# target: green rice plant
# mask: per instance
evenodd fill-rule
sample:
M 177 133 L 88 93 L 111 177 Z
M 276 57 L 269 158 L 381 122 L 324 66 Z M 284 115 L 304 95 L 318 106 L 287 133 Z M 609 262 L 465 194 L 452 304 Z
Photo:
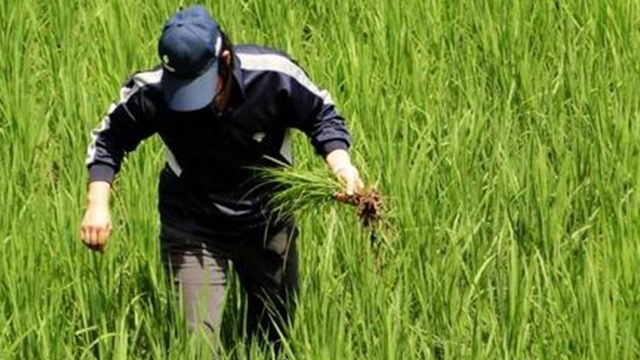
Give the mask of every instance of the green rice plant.
M 360 225 L 354 208 L 335 201 L 331 194 L 342 189 L 302 137 L 295 137 L 296 166 L 267 174 L 285 189 L 273 201 L 296 215 L 300 229 L 301 297 L 285 356 L 294 359 L 635 359 L 640 357 L 640 298 L 637 290 L 640 223 L 640 102 L 636 101 L 640 78 L 640 34 L 637 1 L 478 1 L 283 1 L 249 0 L 245 1 L 204 1 L 236 43 L 258 43 L 280 48 L 292 54 L 318 84 L 330 90 L 354 137 L 352 156 L 368 183 L 384 194 L 391 231 L 372 244 L 371 231 Z M 112 201 L 114 231 L 105 255 L 90 254 L 79 242 L 78 228 L 85 201 L 86 170 L 83 161 L 90 129 L 97 125 L 126 77 L 134 70 L 155 66 L 157 37 L 163 22 L 183 1 L 0 1 L 0 240 L 0 359 L 196 359 L 203 355 L 202 340 L 186 331 L 180 308 L 159 262 L 156 181 L 164 160 L 160 140 L 150 139 L 126 159 Z M 240 287 L 232 276 L 224 326 L 232 339 L 242 320 Z M 221 358 L 272 358 L 269 350 L 230 339 Z
M 290 212 L 295 210 L 298 213 L 306 213 L 312 210 L 318 211 L 326 210 L 326 206 L 334 200 L 334 194 L 340 191 L 342 187 L 338 180 L 325 169 L 319 168 L 302 169 L 284 166 L 276 168 L 266 168 L 256 169 L 263 180 L 264 186 L 271 187 L 278 189 L 270 198 L 272 206 L 276 212 Z

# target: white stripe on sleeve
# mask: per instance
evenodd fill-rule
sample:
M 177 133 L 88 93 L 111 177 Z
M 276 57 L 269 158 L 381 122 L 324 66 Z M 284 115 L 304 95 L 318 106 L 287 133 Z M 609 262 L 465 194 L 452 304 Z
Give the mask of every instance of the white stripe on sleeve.
M 130 87 L 125 86 L 120 89 L 120 100 L 111 104 L 107 113 L 98 127 L 91 132 L 91 142 L 88 147 L 85 164 L 89 165 L 95 161 L 96 155 L 96 141 L 101 132 L 103 132 L 109 129 L 111 125 L 110 117 L 117 107 L 125 103 L 133 95 L 140 90 L 143 86 L 152 84 L 159 83 L 162 75 L 162 69 L 157 69 L 159 70 L 138 73 L 133 76 L 134 84 Z M 129 114 L 135 122 L 135 119 L 130 112 Z
M 238 54 L 242 69 L 258 71 L 274 71 L 283 73 L 293 78 L 299 83 L 315 95 L 321 98 L 325 105 L 335 105 L 328 91 L 319 89 L 308 77 L 303 70 L 286 57 L 275 54 Z

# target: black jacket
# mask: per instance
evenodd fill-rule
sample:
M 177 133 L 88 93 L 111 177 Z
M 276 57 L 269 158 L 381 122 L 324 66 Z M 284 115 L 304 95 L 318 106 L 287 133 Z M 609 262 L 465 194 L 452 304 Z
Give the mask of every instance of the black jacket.
M 112 182 L 126 153 L 133 151 L 142 140 L 156 133 L 161 137 L 165 145 L 167 165 L 161 174 L 159 193 L 160 202 L 159 206 L 162 222 L 188 230 L 228 231 L 263 225 L 270 214 L 265 202 L 272 189 L 262 185 L 256 174 L 256 167 L 291 165 L 292 159 L 289 129 L 294 128 L 301 130 L 308 136 L 317 153 L 323 156 L 336 149 L 347 149 L 350 144 L 350 137 L 342 117 L 336 110 L 330 95 L 313 84 L 302 69 L 284 53 L 263 47 L 243 45 L 235 47 L 234 69 L 232 78 L 235 82 L 235 100 L 225 112 L 218 113 L 211 107 L 191 112 L 181 113 L 170 110 L 164 104 L 160 80 L 163 68 L 134 74 L 121 89 L 121 100 L 113 105 L 99 127 L 93 131 L 87 157 L 90 181 L 102 180 Z

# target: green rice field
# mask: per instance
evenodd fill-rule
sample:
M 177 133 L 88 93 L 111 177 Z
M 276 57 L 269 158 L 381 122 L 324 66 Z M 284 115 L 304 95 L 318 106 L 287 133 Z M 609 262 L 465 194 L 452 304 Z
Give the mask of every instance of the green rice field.
M 629 0 L 367 0 L 213 0 L 205 3 L 236 43 L 256 43 L 280 48 L 292 54 L 318 84 L 330 91 L 354 136 L 352 156 L 366 183 L 385 193 L 390 228 L 374 242 L 348 206 L 331 204 L 299 213 L 301 264 L 301 295 L 296 321 L 280 359 L 554 359 L 640 359 L 640 2 Z M 160 139 L 150 139 L 129 156 L 117 180 L 112 201 L 113 232 L 104 256 L 87 250 L 80 241 L 80 223 L 85 209 L 87 174 L 84 163 L 90 130 L 99 124 L 123 81 L 134 71 L 157 65 L 156 45 L 164 21 L 184 2 L 175 0 L 1 0 L 0 5 L 0 359 L 203 359 L 201 338 L 188 332 L 159 260 L 156 178 L 165 160 Z M 241 339 L 242 299 L 239 284 L 232 278 L 222 325 L 223 359 L 273 359 L 269 349 L 244 344 Z M 301 133 L 295 137 L 296 172 L 332 176 Z

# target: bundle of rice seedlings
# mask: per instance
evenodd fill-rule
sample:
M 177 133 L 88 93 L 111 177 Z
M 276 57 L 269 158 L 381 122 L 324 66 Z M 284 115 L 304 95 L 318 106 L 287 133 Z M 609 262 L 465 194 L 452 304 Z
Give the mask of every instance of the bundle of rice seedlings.
M 375 229 L 385 221 L 385 204 L 383 194 L 371 186 L 351 195 L 347 195 L 342 184 L 324 169 L 302 170 L 295 168 L 285 167 L 283 168 L 265 169 L 261 170 L 262 176 L 264 176 L 267 184 L 279 189 L 271 198 L 271 204 L 276 211 L 293 212 L 318 211 L 336 204 L 342 204 L 354 206 L 356 215 L 361 225 L 367 228 Z

